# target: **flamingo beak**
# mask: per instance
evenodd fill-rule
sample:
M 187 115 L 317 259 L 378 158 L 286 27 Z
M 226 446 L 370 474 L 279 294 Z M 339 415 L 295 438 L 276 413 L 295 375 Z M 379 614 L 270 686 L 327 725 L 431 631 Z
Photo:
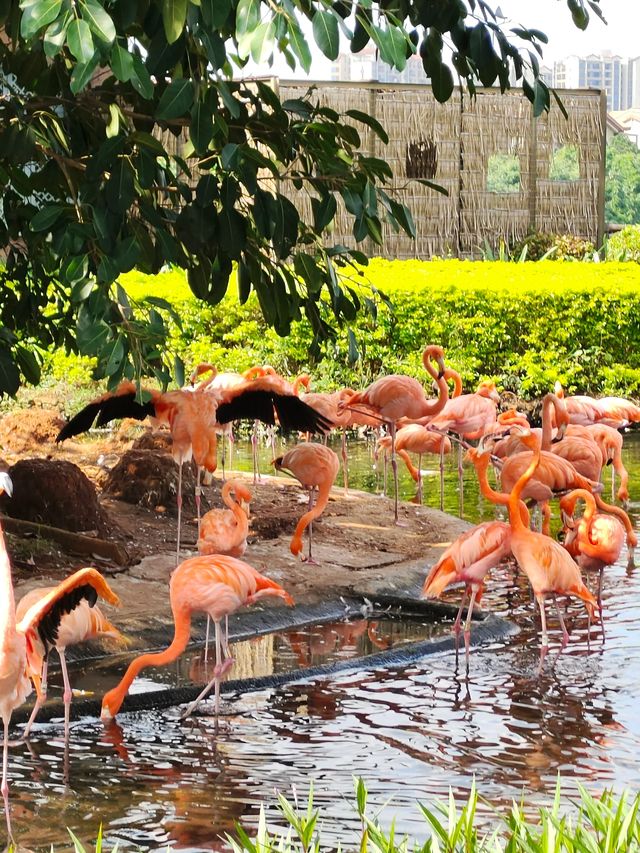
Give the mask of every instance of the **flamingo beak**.
M 490 395 L 490 399 L 494 401 L 497 405 L 498 404 L 502 401 L 501 400 L 499 393 L 495 389 L 491 391 Z
M 564 422 L 558 429 L 556 435 L 552 440 L 552 443 L 558 443 L 564 438 L 567 426 Z

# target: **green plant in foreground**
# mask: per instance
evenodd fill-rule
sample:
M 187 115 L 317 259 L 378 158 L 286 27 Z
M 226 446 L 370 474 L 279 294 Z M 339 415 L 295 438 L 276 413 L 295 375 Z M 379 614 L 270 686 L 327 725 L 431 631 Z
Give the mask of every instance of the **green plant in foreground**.
M 574 806 L 573 815 L 562 808 L 560 779 L 551 807 L 540 807 L 537 821 L 526 815 L 522 804 L 514 802 L 507 815 L 497 815 L 496 824 L 486 831 L 479 829 L 476 812 L 479 799 L 474 783 L 465 804 L 459 810 L 451 791 L 447 803 L 438 803 L 431 808 L 418 804 L 425 821 L 428 836 L 425 842 L 412 839 L 405 835 L 397 836 L 394 822 L 385 830 L 377 818 L 367 816 L 367 789 L 362 779 L 355 779 L 356 810 L 361 822 L 359 837 L 345 838 L 339 849 L 357 850 L 361 853 L 471 853 L 604 853 L 640 850 L 639 794 L 632 799 L 626 792 L 619 797 L 607 790 L 599 797 L 593 797 L 579 785 L 580 802 L 570 804 Z M 264 807 L 262 807 L 255 836 L 251 837 L 238 825 L 235 837 L 228 835 L 226 839 L 234 853 L 313 853 L 322 849 L 320 820 L 321 814 L 314 806 L 312 786 L 305 807 L 301 809 L 282 795 L 278 794 L 278 810 L 285 823 L 284 827 L 268 827 Z

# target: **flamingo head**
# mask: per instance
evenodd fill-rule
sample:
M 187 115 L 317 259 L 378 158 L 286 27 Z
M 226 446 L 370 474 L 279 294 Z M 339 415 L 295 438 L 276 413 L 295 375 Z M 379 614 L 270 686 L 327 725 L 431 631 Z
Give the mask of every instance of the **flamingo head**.
M 0 472 L 0 494 L 6 494 L 11 497 L 13 493 L 13 484 L 11 478 L 7 472 Z
M 493 400 L 496 404 L 500 404 L 500 396 L 498 393 L 494 382 L 490 380 L 484 380 L 478 385 L 477 393 L 481 396 Z

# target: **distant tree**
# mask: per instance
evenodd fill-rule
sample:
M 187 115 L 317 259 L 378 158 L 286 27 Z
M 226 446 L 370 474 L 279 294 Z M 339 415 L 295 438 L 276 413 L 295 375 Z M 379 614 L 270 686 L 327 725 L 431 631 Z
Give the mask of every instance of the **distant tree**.
M 606 164 L 605 205 L 605 219 L 610 222 L 625 224 L 640 224 L 640 149 L 625 135 L 621 133 L 616 136 L 607 147 Z
M 365 306 L 374 314 L 375 305 L 339 279 L 339 269 L 367 258 L 355 245 L 367 238 L 380 245 L 383 220 L 413 235 L 411 213 L 391 195 L 392 172 L 385 159 L 361 150 L 359 130 L 369 129 L 386 143 L 386 130 L 362 109 L 341 113 L 320 103 L 311 89 L 305 97 L 285 102 L 268 83 L 233 78 L 247 62 L 272 63 L 277 53 L 293 68 L 311 69 L 312 43 L 330 60 L 337 58 L 341 35 L 356 54 L 371 42 L 384 62 L 400 71 L 412 54 L 419 53 L 437 101 L 447 101 L 459 80 L 473 96 L 478 85 L 508 88 L 517 80 L 538 116 L 550 106 L 550 91 L 538 75 L 545 35 L 538 30 L 508 25 L 495 4 L 479 0 L 104 0 L 1 0 L 0 5 L 0 68 L 3 74 L 0 108 L 0 247 L 5 263 L 0 278 L 0 392 L 15 393 L 22 377 L 38 382 L 41 346 L 59 345 L 97 357 L 99 371 L 112 388 L 120 379 L 152 372 L 163 385 L 184 371 L 168 360 L 166 318 L 173 307 L 154 297 L 135 307 L 117 281 L 120 274 L 135 267 L 153 273 L 169 262 L 186 268 L 192 292 L 210 304 L 222 300 L 235 264 L 241 302 L 255 290 L 267 322 L 285 336 L 294 320 L 307 317 L 318 345 Z M 329 230 L 340 208 L 353 219 L 353 246 L 334 245 Z M 577 28 L 585 29 L 591 12 L 601 16 L 599 0 L 565 0 Z M 309 203 L 298 210 L 286 195 L 289 187 L 304 190 Z

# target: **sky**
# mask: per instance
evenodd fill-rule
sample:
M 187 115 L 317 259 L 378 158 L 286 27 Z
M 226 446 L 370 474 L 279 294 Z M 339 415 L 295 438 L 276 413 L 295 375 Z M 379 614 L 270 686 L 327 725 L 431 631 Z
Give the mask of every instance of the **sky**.
M 540 29 L 548 35 L 549 43 L 544 49 L 544 60 L 545 64 L 572 54 L 585 54 L 607 49 L 624 57 L 640 56 L 640 0 L 601 0 L 601 7 L 607 22 L 607 26 L 593 13 L 586 31 L 581 31 L 574 26 L 565 0 L 496 0 L 503 14 L 517 23 Z

